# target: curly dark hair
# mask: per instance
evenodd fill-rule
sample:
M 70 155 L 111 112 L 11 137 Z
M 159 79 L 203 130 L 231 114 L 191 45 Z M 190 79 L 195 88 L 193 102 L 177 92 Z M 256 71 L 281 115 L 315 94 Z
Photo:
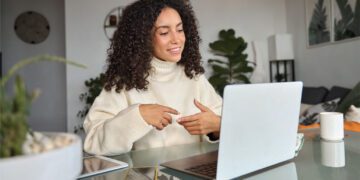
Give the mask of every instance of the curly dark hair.
M 147 79 L 150 73 L 151 65 L 150 63 L 153 57 L 152 50 L 153 50 L 152 41 L 152 30 L 157 19 L 162 9 L 169 7 L 175 9 L 179 14 L 182 20 L 184 33 L 186 38 L 185 45 L 180 61 L 176 64 L 183 66 L 186 76 L 191 79 L 195 76 L 204 73 L 204 69 L 201 65 L 199 47 L 200 39 L 197 26 L 197 21 L 190 3 L 183 2 L 186 0 L 138 0 L 128 6 L 124 9 L 118 25 L 111 42 L 110 48 L 108 49 L 107 66 L 104 85 L 105 90 L 110 91 L 112 87 L 116 87 L 116 92 L 120 92 L 122 89 L 129 90 L 135 88 L 138 90 L 146 90 L 149 83 Z

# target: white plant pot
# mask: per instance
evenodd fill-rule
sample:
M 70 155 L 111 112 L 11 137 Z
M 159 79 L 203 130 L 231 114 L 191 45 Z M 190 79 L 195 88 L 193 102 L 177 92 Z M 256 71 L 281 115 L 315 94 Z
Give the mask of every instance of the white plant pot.
M 39 154 L 18 156 L 9 158 L 0 159 L 0 180 L 20 180 L 24 179 L 43 180 L 71 180 L 75 179 L 80 173 L 82 169 L 82 144 L 81 139 L 77 136 L 72 134 L 64 133 L 44 133 L 49 136 L 63 135 L 67 136 L 73 140 L 71 144 L 66 146 L 45 152 Z

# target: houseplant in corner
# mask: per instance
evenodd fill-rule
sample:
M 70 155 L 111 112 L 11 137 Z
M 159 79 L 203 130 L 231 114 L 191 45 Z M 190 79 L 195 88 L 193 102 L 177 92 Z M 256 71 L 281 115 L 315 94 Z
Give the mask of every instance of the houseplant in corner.
M 62 133 L 48 133 L 32 132 L 27 123 L 27 118 L 31 102 L 39 94 L 37 90 L 29 94 L 26 89 L 25 84 L 19 75 L 15 79 L 13 96 L 9 97 L 5 92 L 5 86 L 8 81 L 17 71 L 26 65 L 42 61 L 52 61 L 68 63 L 79 67 L 83 66 L 56 56 L 45 55 L 23 60 L 13 66 L 0 80 L 0 145 L 0 179 L 12 180 L 13 179 L 65 179 L 75 179 L 80 172 L 82 167 L 82 150 L 80 138 L 72 134 Z
M 247 48 L 247 44 L 242 37 L 235 37 L 235 32 L 232 28 L 228 30 L 221 30 L 219 33 L 219 40 L 216 41 L 209 44 L 210 47 L 215 54 L 215 55 L 220 56 L 226 58 L 226 60 L 216 59 L 209 59 L 208 62 L 211 66 L 213 71 L 213 75 L 209 79 L 209 81 L 219 93 L 222 97 L 224 88 L 227 84 L 244 83 L 250 83 L 248 76 L 254 70 L 252 66 L 248 65 L 251 63 L 247 59 L 247 55 L 243 52 Z
M 96 78 L 91 78 L 85 81 L 84 84 L 86 86 L 87 90 L 86 92 L 80 94 L 79 98 L 81 102 L 85 103 L 85 105 L 83 109 L 78 112 L 77 117 L 79 117 L 81 120 L 81 124 L 74 127 L 74 133 L 79 134 L 77 135 L 83 136 L 84 131 L 83 126 L 83 120 L 86 116 L 91 106 L 95 100 L 96 97 L 100 94 L 104 84 L 105 73 L 100 73 L 99 76 L 95 77 Z

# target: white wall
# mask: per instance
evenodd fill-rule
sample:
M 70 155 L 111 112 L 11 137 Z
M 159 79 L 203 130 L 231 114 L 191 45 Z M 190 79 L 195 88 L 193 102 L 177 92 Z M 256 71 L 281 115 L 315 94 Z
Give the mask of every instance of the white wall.
M 133 1 L 129 0 L 106 0 L 102 1 L 96 0 L 65 0 L 66 43 L 66 57 L 70 59 L 74 60 L 87 66 L 85 70 L 69 66 L 66 67 L 66 82 L 67 86 L 66 90 L 67 94 L 67 118 L 68 120 L 67 127 L 69 131 L 73 130 L 75 125 L 82 123 L 82 121 L 76 117 L 78 111 L 83 109 L 84 105 L 79 99 L 80 94 L 86 91 L 84 84 L 84 81 L 92 77 L 98 76 L 104 69 L 106 56 L 106 51 L 109 46 L 109 41 L 104 34 L 103 25 L 106 16 L 114 7 L 125 5 Z
M 352 88 L 360 79 L 360 39 L 351 41 L 311 48 L 307 48 L 306 45 L 307 41 L 305 21 L 305 5 L 303 0 L 286 0 L 286 11 L 288 32 L 294 34 L 295 61 L 296 65 L 296 75 L 298 80 L 302 80 L 305 86 L 325 86 L 329 88 L 334 85 L 337 85 Z
M 251 41 L 262 42 L 266 42 L 268 37 L 276 33 L 286 33 L 285 0 L 239 0 L 193 0 L 191 1 L 198 19 L 200 28 L 200 34 L 202 39 L 201 50 L 203 61 L 207 62 L 208 59 L 216 57 L 209 51 L 209 43 L 218 39 L 218 32 L 222 29 L 227 29 L 232 28 L 236 31 L 236 36 L 242 36 L 248 43 L 247 53 L 249 53 L 249 60 L 252 60 Z M 208 68 L 206 75 L 212 72 Z
M 7 71 L 10 67 L 21 59 L 26 58 L 45 53 L 62 56 L 65 56 L 64 47 L 64 2 L 57 0 L 2 0 L 2 21 L 1 23 L 2 37 L 1 41 L 3 53 L 3 61 L 4 71 Z M 39 88 L 42 92 L 39 98 L 33 103 L 29 119 L 29 124 L 34 130 L 49 131 L 66 131 L 66 126 L 65 75 L 65 65 L 63 64 L 46 62 L 26 67 L 21 73 L 26 83 L 29 90 Z M 17 16 L 22 13 L 29 10 L 36 11 L 42 14 L 48 19 L 50 26 L 50 33 L 47 39 L 42 43 L 34 45 L 25 43 L 18 38 L 14 31 L 14 23 Z M 12 92 L 12 86 L 7 90 Z
M 125 5 L 133 0 L 106 0 L 102 1 L 94 0 L 65 0 L 66 32 L 66 56 L 70 59 L 75 60 L 88 66 L 87 70 L 81 70 L 67 66 L 66 72 L 67 78 L 67 99 L 68 105 L 67 110 L 68 126 L 68 130 L 73 130 L 73 126 L 82 122 L 76 116 L 77 112 L 83 108 L 83 104 L 79 100 L 79 94 L 85 91 L 84 81 L 97 75 L 104 70 L 106 53 L 109 43 L 104 34 L 103 29 L 103 24 L 106 14 L 113 8 L 120 5 Z M 285 5 L 285 0 L 220 0 L 191 0 L 200 25 L 200 34 L 202 39 L 201 50 L 204 62 L 213 57 L 209 51 L 208 44 L 218 39 L 218 32 L 222 29 L 234 28 L 237 36 L 242 36 L 248 41 L 266 41 L 268 36 L 278 33 L 286 32 Z

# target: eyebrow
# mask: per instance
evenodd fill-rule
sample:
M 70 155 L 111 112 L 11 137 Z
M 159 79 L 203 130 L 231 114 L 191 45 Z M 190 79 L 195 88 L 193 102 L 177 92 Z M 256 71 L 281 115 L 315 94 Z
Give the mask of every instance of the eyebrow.
M 164 25 L 165 26 L 161 26 L 155 27 L 155 30 L 162 28 L 170 28 L 170 26 Z M 176 27 L 178 27 L 184 23 L 181 22 L 177 24 Z

